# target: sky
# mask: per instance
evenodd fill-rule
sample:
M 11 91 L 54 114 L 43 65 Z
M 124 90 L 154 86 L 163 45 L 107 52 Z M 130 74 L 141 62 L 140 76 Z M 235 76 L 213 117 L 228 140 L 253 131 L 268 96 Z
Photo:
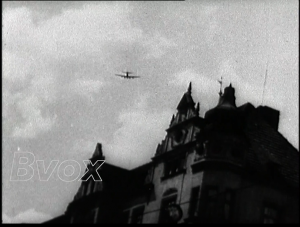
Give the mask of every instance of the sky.
M 53 169 L 53 173 L 47 181 L 39 179 L 38 164 L 34 165 L 33 177 L 27 181 L 11 181 L 13 162 L 16 152 L 31 152 L 36 160 L 43 160 L 45 171 L 53 160 L 58 160 L 59 164 L 71 159 L 80 163 L 82 175 L 84 170 L 83 160 L 90 159 L 97 143 L 101 143 L 107 163 L 130 169 L 151 161 L 157 146 L 164 138 L 171 119 L 182 96 L 192 81 L 192 95 L 195 102 L 200 102 L 200 116 L 204 116 L 206 111 L 216 106 L 220 87 L 218 81 L 222 76 L 224 87 L 231 83 L 235 89 L 237 107 L 249 101 L 255 106 L 267 105 L 280 111 L 279 131 L 298 151 L 299 147 L 299 54 L 299 2 L 295 0 L 277 0 L 211 1 L 130 1 L 90 2 L 86 1 L 50 2 L 2 2 L 2 201 L 2 218 L 5 223 L 41 222 L 63 214 L 79 187 L 81 181 L 65 182 L 60 179 L 60 168 Z M 134 80 L 126 80 L 114 75 L 125 70 L 131 71 L 142 77 Z

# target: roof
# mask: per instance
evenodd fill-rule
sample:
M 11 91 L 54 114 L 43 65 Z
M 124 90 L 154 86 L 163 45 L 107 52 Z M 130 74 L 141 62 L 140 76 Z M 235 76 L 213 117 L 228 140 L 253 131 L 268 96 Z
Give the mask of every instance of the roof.
M 232 115 L 237 109 L 235 102 L 235 90 L 231 85 L 227 87 L 226 87 L 224 91 L 224 94 L 220 96 L 217 106 L 209 110 L 205 113 L 205 119 L 211 119 L 220 118 L 220 114 L 222 116 L 227 113 L 224 112 L 227 111 L 229 115 Z
M 249 151 L 246 155 L 246 165 L 251 168 L 255 170 L 260 172 L 268 170 L 270 164 L 276 167 L 276 170 L 281 177 L 286 182 L 291 186 L 299 188 L 299 153 L 283 136 L 283 135 L 276 130 L 261 117 L 260 116 L 257 110 L 252 112 L 249 116 L 247 120 L 247 124 L 245 129 L 245 133 L 249 141 L 250 145 Z
M 189 108 L 190 108 L 194 109 L 195 103 L 193 100 L 193 99 L 191 95 L 191 82 L 190 82 L 187 92 L 185 92 L 179 103 L 177 107 L 177 110 L 185 110 Z
M 69 216 L 65 214 L 64 214 L 62 215 L 61 215 L 57 217 L 53 218 L 42 223 L 42 224 L 46 224 L 50 223 L 48 224 L 54 223 L 52 224 L 57 223 L 69 223 L 70 219 L 70 216 Z

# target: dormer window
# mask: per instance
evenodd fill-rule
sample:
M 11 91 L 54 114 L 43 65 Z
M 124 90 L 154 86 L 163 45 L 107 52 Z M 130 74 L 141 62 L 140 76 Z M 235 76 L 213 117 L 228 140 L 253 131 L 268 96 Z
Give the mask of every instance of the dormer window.
M 185 129 L 179 129 L 177 130 L 172 133 L 171 140 L 171 146 L 174 147 L 175 147 L 183 143 L 184 143 L 187 133 L 187 130 Z
M 174 134 L 174 139 L 177 143 L 181 141 L 183 134 L 184 133 L 180 130 L 181 131 L 176 131 Z

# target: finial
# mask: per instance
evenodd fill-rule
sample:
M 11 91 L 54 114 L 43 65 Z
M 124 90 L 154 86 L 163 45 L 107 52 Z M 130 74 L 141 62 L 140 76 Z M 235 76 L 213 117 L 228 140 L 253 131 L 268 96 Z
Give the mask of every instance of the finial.
M 222 82 L 223 84 L 222 80 L 222 76 L 220 81 L 219 79 L 218 81 L 220 84 L 220 89 L 219 94 L 221 97 L 223 93 L 222 92 Z
M 230 83 L 229 87 L 232 88 L 232 84 Z
M 190 81 L 188 89 L 188 93 L 191 93 L 192 87 L 191 88 L 192 85 Z
M 200 107 L 200 105 L 198 101 L 196 108 L 196 113 L 199 113 Z
M 173 114 L 170 124 L 172 124 L 174 120 L 175 119 L 174 114 Z
M 97 143 L 94 153 L 92 157 L 100 156 L 103 157 L 102 146 L 102 144 L 101 143 Z

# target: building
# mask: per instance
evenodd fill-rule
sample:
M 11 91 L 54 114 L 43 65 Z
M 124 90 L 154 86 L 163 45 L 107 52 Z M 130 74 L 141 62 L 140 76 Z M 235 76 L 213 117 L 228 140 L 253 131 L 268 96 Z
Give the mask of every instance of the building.
M 237 107 L 235 103 L 235 89 L 230 85 L 224 89 L 224 94 L 220 93 L 219 101 L 216 107 L 206 112 L 204 117 L 199 116 L 200 104 L 193 101 L 191 83 L 177 106 L 177 113 L 172 118 L 165 137 L 157 147 L 155 155 L 150 162 L 134 169 L 128 170 L 106 163 L 101 166 L 99 173 L 102 178 L 102 182 L 95 182 L 90 178 L 82 183 L 74 199 L 68 206 L 64 215 L 46 222 L 91 223 L 299 223 L 299 152 L 278 132 L 279 116 L 279 111 L 266 106 L 255 107 L 249 103 Z M 104 159 L 101 143 L 97 145 L 91 161 Z M 96 170 L 97 166 L 89 165 L 88 170 L 97 177 Z

